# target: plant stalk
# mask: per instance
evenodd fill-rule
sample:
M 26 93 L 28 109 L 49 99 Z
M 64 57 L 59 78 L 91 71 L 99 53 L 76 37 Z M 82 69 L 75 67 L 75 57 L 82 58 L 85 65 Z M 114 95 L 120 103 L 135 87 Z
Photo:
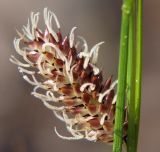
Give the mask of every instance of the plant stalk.
M 122 7 L 122 17 L 121 26 L 120 45 L 119 63 L 118 72 L 118 78 L 117 95 L 116 112 L 115 119 L 114 138 L 113 148 L 113 152 L 120 152 L 122 151 L 123 137 L 123 131 L 124 113 L 125 100 L 126 90 L 126 84 L 127 66 L 128 48 L 128 42 L 129 24 L 129 19 L 131 11 L 132 5 L 132 0 L 124 0 Z
M 139 126 L 140 119 L 140 115 L 141 99 L 141 91 L 142 75 L 142 6 L 143 0 L 137 0 L 136 6 L 137 10 L 136 27 L 136 66 L 135 64 L 136 68 L 135 83 L 135 115 L 136 113 L 135 117 L 135 121 L 136 137 L 136 148 L 137 150 L 138 142 Z
M 136 25 L 135 20 L 136 22 L 135 2 L 134 0 L 133 5 L 132 11 L 131 13 L 129 23 L 129 29 L 128 52 L 127 72 L 127 97 L 128 115 L 128 131 L 127 148 L 127 152 L 135 152 L 136 150 L 136 142 L 135 137 L 136 139 L 135 121 L 135 74 L 136 68 L 135 64 L 136 60 L 135 49 L 135 38 L 136 28 L 135 30 Z

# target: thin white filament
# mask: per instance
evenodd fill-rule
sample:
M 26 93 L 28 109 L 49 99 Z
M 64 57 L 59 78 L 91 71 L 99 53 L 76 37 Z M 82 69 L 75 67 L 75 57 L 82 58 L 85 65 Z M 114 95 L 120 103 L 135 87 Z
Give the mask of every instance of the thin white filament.
M 21 62 L 12 55 L 11 56 L 9 60 L 13 63 L 19 66 L 26 67 L 26 68 L 31 66 L 28 64 L 23 63 Z
M 59 134 L 55 126 L 55 130 L 54 128 L 56 135 L 57 133 L 57 136 L 63 139 L 68 140 L 79 140 L 85 138 L 83 136 L 69 137 L 63 136 Z
M 71 30 L 69 37 L 69 42 L 71 49 L 73 47 L 74 43 L 74 32 L 77 27 L 73 27 Z
M 99 95 L 98 102 L 100 102 L 101 103 L 104 97 L 108 94 L 109 94 L 110 91 L 115 87 L 118 82 L 117 80 L 113 82 L 110 88 L 105 91 L 104 93 L 100 93 Z
M 89 86 L 92 91 L 95 89 L 95 84 L 91 83 L 85 83 L 80 87 L 80 91 L 83 92 L 86 88 L 87 87 Z
M 52 17 L 56 17 L 52 14 L 54 13 L 51 13 L 51 12 L 46 9 L 48 8 L 44 8 L 44 20 L 49 32 L 50 32 L 56 41 L 57 43 L 59 41 L 58 37 L 55 31 L 53 30 L 52 25 Z

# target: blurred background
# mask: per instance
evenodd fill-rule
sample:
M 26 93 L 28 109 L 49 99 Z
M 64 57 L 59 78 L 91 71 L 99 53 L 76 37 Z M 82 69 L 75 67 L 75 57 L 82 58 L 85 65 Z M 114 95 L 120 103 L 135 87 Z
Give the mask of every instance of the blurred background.
M 101 48 L 99 55 L 99 66 L 104 70 L 104 79 L 113 74 L 115 79 L 117 77 L 118 55 L 120 24 L 120 13 L 121 0 L 68 0 L 12 0 L 0 0 L 0 98 L 0 152 L 63 152 L 67 151 L 72 152 L 86 152 L 90 151 L 95 152 L 111 152 L 111 146 L 101 143 L 93 143 L 85 140 L 75 141 L 68 141 L 60 139 L 54 132 L 54 126 L 56 126 L 61 134 L 67 135 L 64 124 L 55 118 L 51 111 L 45 108 L 41 102 L 30 95 L 33 87 L 23 80 L 21 74 L 18 73 L 17 67 L 9 62 L 9 58 L 11 54 L 16 54 L 13 47 L 13 40 L 16 35 L 16 29 L 21 30 L 22 25 L 26 25 L 29 16 L 31 11 L 38 11 L 43 15 L 43 8 L 47 7 L 55 12 L 59 19 L 62 29 L 64 35 L 68 33 L 74 25 L 79 27 L 75 34 L 84 36 L 88 42 L 90 48 L 96 43 L 102 41 L 106 42 Z M 144 0 L 143 37 L 143 85 L 142 104 L 141 117 L 141 125 L 138 152 L 159 152 L 160 146 L 159 142 L 160 132 L 159 130 L 160 126 L 159 118 L 160 114 L 159 88 L 160 82 L 160 34 L 160 0 Z M 43 24 L 42 16 L 39 24 Z

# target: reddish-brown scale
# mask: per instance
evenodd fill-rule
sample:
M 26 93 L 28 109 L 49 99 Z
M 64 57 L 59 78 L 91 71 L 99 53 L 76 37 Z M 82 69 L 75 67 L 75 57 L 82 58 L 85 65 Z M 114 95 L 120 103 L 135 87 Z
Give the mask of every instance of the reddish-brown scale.
M 62 52 L 66 55 L 67 55 L 70 49 L 69 42 L 68 38 L 65 38 L 63 41 L 63 48 Z
M 101 92 L 103 92 L 108 89 L 110 88 L 112 80 L 112 76 L 106 80 L 102 86 Z
M 74 62 L 76 58 L 77 52 L 76 54 L 76 49 L 74 48 L 70 48 L 70 49 L 67 55 L 67 56 L 69 60 L 72 56 L 72 61 Z
M 53 80 L 54 80 L 58 82 L 65 82 L 66 80 L 66 78 L 64 76 L 59 74 L 56 69 L 55 69 L 51 71 L 52 75 L 50 78 Z
M 79 114 L 84 115 L 84 114 L 86 110 L 84 107 L 80 107 L 76 106 L 77 107 L 72 107 L 69 112 L 71 112 L 71 114 L 75 115 Z
M 94 104 L 90 103 L 86 105 L 88 106 L 87 107 L 91 114 L 93 115 L 97 114 L 98 110 L 98 104 Z
M 88 75 L 87 74 L 86 70 L 82 70 L 79 78 L 80 78 L 80 81 L 81 83 L 85 81 L 83 80 L 86 80 Z
M 106 113 L 107 109 L 107 106 L 105 104 L 101 103 L 100 106 L 100 113 Z
M 46 52 L 45 54 L 48 59 L 51 60 L 54 58 L 53 54 L 49 52 Z
M 97 91 L 99 92 L 101 88 L 103 80 L 102 71 L 98 74 L 98 78 L 99 86 L 98 84 Z
M 79 82 L 77 81 L 78 77 L 78 74 L 74 72 L 73 73 L 74 82 L 75 81 Z
M 64 62 L 60 59 L 54 58 L 55 62 L 56 65 L 57 63 L 57 65 L 62 67 L 64 64 Z
M 75 100 L 73 99 L 66 99 L 62 101 L 68 106 L 74 106 L 75 104 Z
M 40 37 L 38 37 L 37 40 L 38 42 L 43 43 L 44 43 L 44 40 Z
M 72 96 L 73 96 L 74 93 L 73 90 L 72 86 L 68 85 L 66 85 L 64 86 L 60 88 L 59 87 L 59 92 L 63 94 L 63 95 Z
M 94 118 L 88 121 L 89 125 L 90 123 L 91 128 L 96 129 L 102 128 L 101 127 L 100 122 L 98 118 Z
M 92 97 L 94 100 L 98 100 L 98 92 L 96 90 L 91 92 Z
M 33 50 L 38 50 L 42 49 L 43 42 L 40 42 L 35 40 L 33 41 L 25 42 L 23 43 L 28 45 L 28 47 L 29 47 Z
M 82 59 L 78 59 L 80 60 L 76 61 L 76 65 L 73 71 L 73 73 L 78 74 L 76 75 L 80 75 L 81 71 L 83 68 L 83 64 L 84 60 Z
M 61 82 L 66 83 L 67 82 L 66 77 L 65 77 L 62 75 L 58 75 L 56 78 L 57 83 L 58 82 L 60 82 L 63 83 Z
M 29 53 L 28 51 L 27 57 L 31 62 L 36 63 L 36 62 L 38 59 L 40 55 L 40 54 L 34 51 L 32 52 L 31 50 Z M 33 53 L 34 53 L 34 54 L 33 55 Z
M 58 41 L 59 47 L 61 45 L 62 41 L 63 40 L 62 35 L 60 31 L 60 29 L 58 33 L 57 31 L 57 34 L 59 42 Z
M 82 69 L 80 74 L 79 75 L 79 83 L 81 84 L 85 82 L 90 82 L 91 78 L 91 76 L 90 76 L 92 72 L 91 68 L 89 66 L 85 69 Z
M 91 83 L 95 84 L 96 86 L 95 90 L 96 89 L 97 91 L 100 86 L 100 82 L 101 83 L 98 76 L 95 75 L 91 77 Z
M 115 107 L 116 109 L 115 103 L 113 106 L 112 104 L 110 111 L 109 110 L 109 115 L 108 119 L 111 121 L 113 121 L 115 117 Z
M 56 69 L 53 69 L 51 72 L 53 77 L 55 77 L 59 74 L 58 73 Z
M 105 121 L 103 125 L 103 128 L 108 132 L 113 133 L 114 129 L 114 125 L 112 121 L 111 122 L 109 121 Z
M 114 90 L 111 90 L 110 92 L 106 97 L 104 101 L 104 105 L 106 106 L 107 112 L 106 110 L 107 114 L 110 110 L 112 105 L 112 103 L 114 96 Z
M 98 140 L 109 143 L 109 142 L 113 142 L 113 136 L 109 134 L 103 134 L 99 136 L 98 139 Z
M 54 44 L 58 44 L 57 43 L 55 39 L 52 35 L 52 34 L 47 35 L 49 36 L 49 42 Z
M 90 94 L 89 94 L 85 92 L 83 92 L 82 95 L 82 101 L 86 104 L 88 104 L 91 98 Z
M 44 36 L 42 32 L 37 28 L 36 27 L 35 31 L 39 38 L 41 38 L 43 41 Z
M 76 96 L 79 96 L 81 92 L 80 89 L 80 85 L 77 83 L 75 83 L 72 85 L 73 87 L 74 92 L 78 95 Z

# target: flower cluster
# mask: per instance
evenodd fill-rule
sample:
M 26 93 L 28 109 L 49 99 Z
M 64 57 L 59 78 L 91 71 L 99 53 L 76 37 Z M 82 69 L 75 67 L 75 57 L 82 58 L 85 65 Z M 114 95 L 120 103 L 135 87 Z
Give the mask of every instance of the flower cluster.
M 23 73 L 23 78 L 32 85 L 34 86 L 32 94 L 33 95 L 41 100 L 45 106 L 53 111 L 56 117 L 65 122 L 67 129 L 71 134 L 71 137 L 66 137 L 59 134 L 55 127 L 55 131 L 58 136 L 64 139 L 75 140 L 84 138 L 91 141 L 102 141 L 108 143 L 113 142 L 113 138 L 116 100 L 115 88 L 117 81 L 112 82 L 112 76 L 103 82 L 102 73 L 96 65 L 100 45 L 105 42 L 101 42 L 93 46 L 91 50 L 89 51 L 86 40 L 82 37 L 75 38 L 74 32 L 77 27 L 73 27 L 69 35 L 63 38 L 60 29 L 60 24 L 55 14 L 45 8 L 44 11 L 44 19 L 46 27 L 45 31 L 43 33 L 38 27 L 39 13 L 31 13 L 31 17 L 28 21 L 27 26 L 23 26 L 22 33 L 18 32 L 19 38 L 15 38 L 14 43 L 15 49 L 18 54 L 23 57 L 24 63 L 20 61 L 13 56 L 11 56 L 10 61 L 18 65 L 19 72 Z M 57 27 L 57 33 L 52 27 L 52 20 L 53 18 Z M 127 121 L 125 119 L 124 124 L 124 138 L 126 135 Z

